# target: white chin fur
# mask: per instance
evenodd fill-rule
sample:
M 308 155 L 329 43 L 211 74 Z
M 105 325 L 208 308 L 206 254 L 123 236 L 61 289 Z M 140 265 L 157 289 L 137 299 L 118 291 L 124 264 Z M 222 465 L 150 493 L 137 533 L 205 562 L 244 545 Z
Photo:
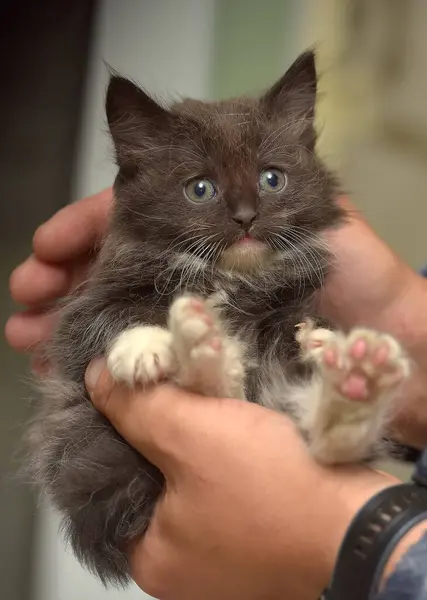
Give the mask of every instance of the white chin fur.
M 258 242 L 234 245 L 224 251 L 219 261 L 218 266 L 223 269 L 227 270 L 236 271 L 243 273 L 254 272 L 266 267 L 273 259 L 274 253 L 265 245 Z

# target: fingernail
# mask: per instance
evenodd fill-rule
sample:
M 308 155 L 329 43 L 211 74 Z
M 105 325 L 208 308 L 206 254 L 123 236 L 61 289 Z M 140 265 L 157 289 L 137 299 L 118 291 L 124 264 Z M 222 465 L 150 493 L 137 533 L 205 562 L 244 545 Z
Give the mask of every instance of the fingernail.
M 97 384 L 99 378 L 106 366 L 105 359 L 101 358 L 95 358 L 89 365 L 86 371 L 85 378 L 85 384 L 90 395 L 93 392 Z

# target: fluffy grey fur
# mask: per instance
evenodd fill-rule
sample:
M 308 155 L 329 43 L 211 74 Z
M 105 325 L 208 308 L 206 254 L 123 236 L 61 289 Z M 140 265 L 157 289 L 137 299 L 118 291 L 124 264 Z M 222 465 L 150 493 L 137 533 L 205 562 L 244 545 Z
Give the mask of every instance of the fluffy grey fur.
M 128 546 L 144 533 L 163 485 L 162 474 L 122 439 L 89 401 L 83 378 L 89 360 L 104 354 L 119 334 L 129 326 L 142 323 L 165 325 L 171 300 L 183 289 L 205 297 L 220 291 L 227 300 L 222 312 L 229 331 L 238 334 L 250 350 L 255 368 L 249 369 L 245 395 L 255 403 L 261 395 L 274 407 L 294 415 L 296 407 L 287 405 L 281 384 L 303 376 L 308 367 L 300 362 L 295 336 L 295 325 L 312 313 L 313 296 L 323 283 L 330 258 L 322 238 L 323 231 L 340 223 L 344 215 L 336 203 L 336 182 L 314 153 L 315 136 L 313 124 L 316 90 L 315 56 L 309 51 L 301 56 L 278 83 L 259 99 L 241 98 L 214 104 L 188 100 L 164 109 L 131 82 L 114 74 L 107 93 L 107 114 L 119 167 L 114 189 L 116 201 L 111 226 L 88 282 L 60 307 L 60 322 L 46 350 L 52 369 L 51 378 L 42 382 L 42 401 L 30 433 L 33 472 L 64 519 L 65 532 L 79 560 L 106 583 L 125 584 L 129 579 Z M 255 212 L 251 233 L 281 257 L 267 267 L 245 274 L 218 268 L 220 255 L 243 235 L 241 212 Z M 217 182 L 221 191 L 213 201 L 202 204 L 191 203 L 183 193 L 183 184 L 197 174 Z M 265 197 L 258 188 L 259 171 L 271 167 L 279 168 L 288 176 L 285 190 Z

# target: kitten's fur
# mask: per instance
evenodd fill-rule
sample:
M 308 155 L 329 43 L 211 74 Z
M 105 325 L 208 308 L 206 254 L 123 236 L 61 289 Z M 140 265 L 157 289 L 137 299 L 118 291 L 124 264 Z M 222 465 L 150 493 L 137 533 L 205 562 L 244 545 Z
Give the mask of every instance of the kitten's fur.
M 179 384 L 206 394 L 244 397 L 289 414 L 298 422 L 317 458 L 328 462 L 361 460 L 370 453 L 382 430 L 385 394 L 408 369 L 398 345 L 392 339 L 366 331 L 354 331 L 349 337 L 310 325 L 296 329 L 313 311 L 314 294 L 323 283 L 330 258 L 321 233 L 341 223 L 344 216 L 336 201 L 337 183 L 314 153 L 315 136 L 313 123 L 316 92 L 316 73 L 313 53 L 304 53 L 277 84 L 259 100 L 243 98 L 216 103 L 185 100 L 166 111 L 128 80 L 113 75 L 107 93 L 107 115 L 120 169 L 114 186 L 116 201 L 111 227 L 87 284 L 61 307 L 61 321 L 47 350 L 52 369 L 51 379 L 44 382 L 44 399 L 31 432 L 34 471 L 63 517 L 65 530 L 79 560 L 106 582 L 125 583 L 129 577 L 128 544 L 144 533 L 164 482 L 161 473 L 127 444 L 88 400 L 83 376 L 90 359 L 107 353 L 112 375 L 129 383 L 154 381 L 164 375 Z M 182 193 L 186 182 L 198 175 L 216 182 L 218 193 L 214 199 L 196 205 Z M 276 167 L 287 175 L 287 184 L 282 192 L 262 193 L 257 185 L 261 169 Z M 343 386 L 357 372 L 372 384 L 365 402 L 350 402 Z M 250 233 L 265 246 L 234 247 L 255 216 Z

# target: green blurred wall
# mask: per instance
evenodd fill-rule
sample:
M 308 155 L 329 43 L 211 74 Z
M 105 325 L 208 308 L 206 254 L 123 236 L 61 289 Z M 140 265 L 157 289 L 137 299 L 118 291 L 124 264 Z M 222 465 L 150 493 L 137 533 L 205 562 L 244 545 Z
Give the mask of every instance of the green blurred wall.
M 265 0 L 261 1 L 243 0 L 217 0 L 215 16 L 215 42 L 210 97 L 216 99 L 247 93 L 257 92 L 273 83 L 281 74 L 294 57 L 296 32 L 295 21 L 299 8 L 297 0 Z

